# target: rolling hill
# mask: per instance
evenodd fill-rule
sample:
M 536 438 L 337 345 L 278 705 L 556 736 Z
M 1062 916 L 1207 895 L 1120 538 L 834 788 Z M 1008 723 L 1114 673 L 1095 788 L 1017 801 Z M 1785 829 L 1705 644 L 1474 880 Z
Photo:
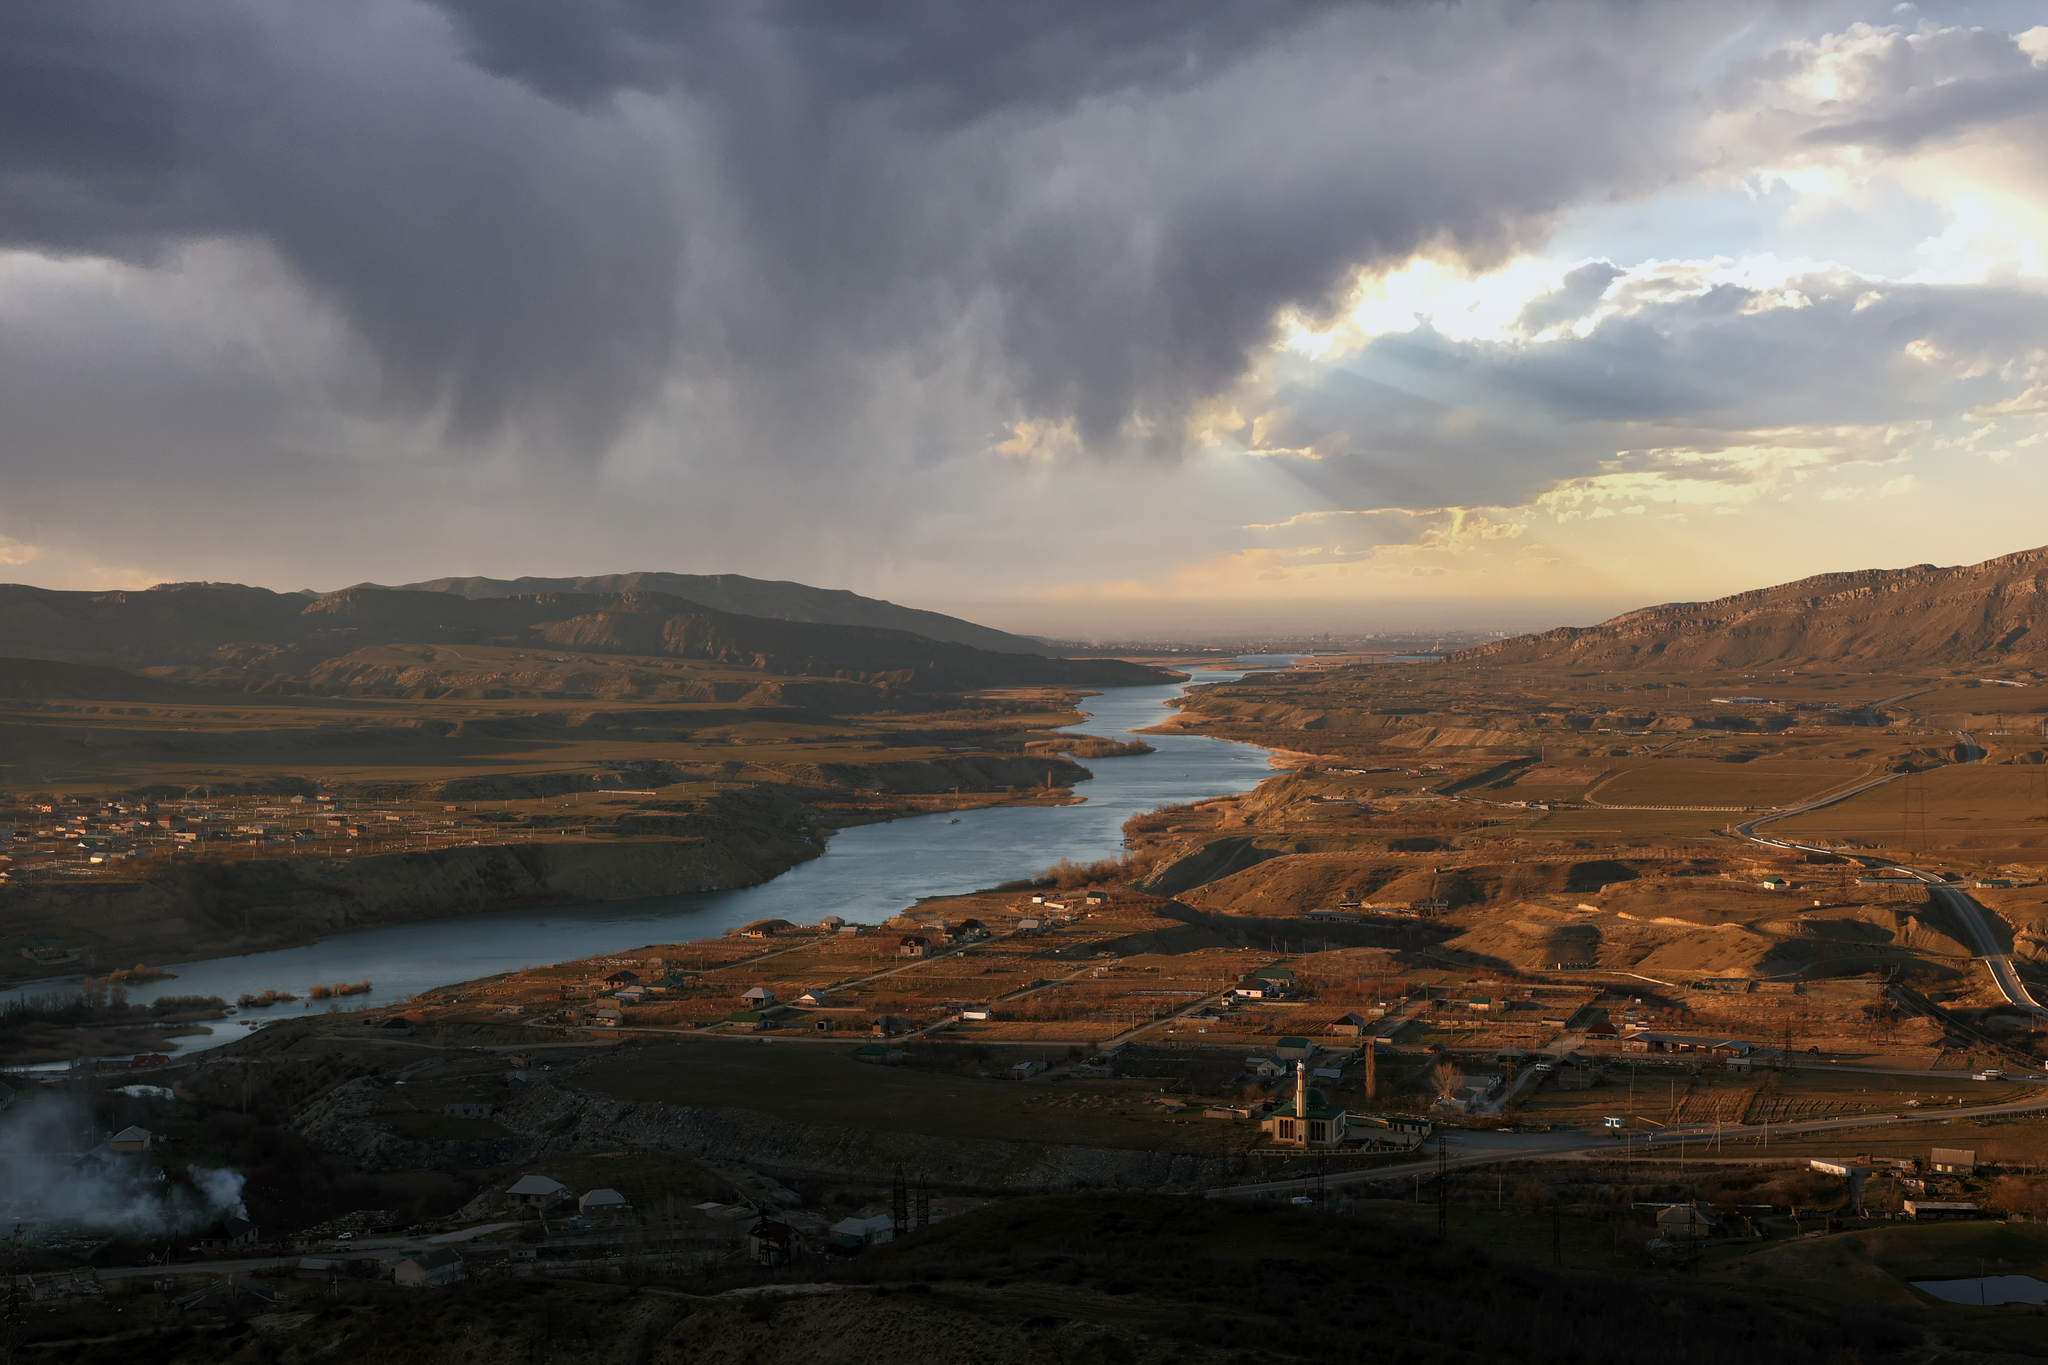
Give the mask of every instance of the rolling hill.
M 464 645 L 709 661 L 780 676 L 850 679 L 925 693 L 1020 685 L 1122 686 L 1165 681 L 1173 674 L 1116 660 L 1062 660 L 1035 654 L 998 653 L 891 629 L 770 619 L 718 611 L 662 592 L 554 593 L 475 598 L 449 593 L 355 587 L 313 598 L 238 585 L 187 583 L 134 592 L 69 592 L 0 584 L 0 638 L 16 658 L 124 669 L 155 669 L 222 682 L 312 681 L 323 664 L 369 649 L 400 644 L 431 646 L 457 656 Z
M 676 596 L 720 612 L 795 622 L 869 627 L 910 632 L 931 639 L 1002 653 L 1052 654 L 1045 641 L 1004 632 L 940 613 L 911 608 L 841 590 L 824 589 L 789 581 L 771 581 L 730 574 L 706 575 L 642 572 L 559 578 L 523 577 L 511 581 L 478 576 L 443 578 L 401 585 L 399 590 L 450 593 L 471 599 L 511 597 L 550 593 L 657 593 Z
M 1961 567 L 1918 566 L 1825 574 L 1705 602 L 1669 604 L 1639 609 L 1590 627 L 1566 627 L 1496 642 L 1451 654 L 1446 662 L 1503 665 L 1565 664 L 1601 668 L 1790 666 L 1827 663 L 1871 668 L 1984 667 L 2010 671 L 2048 669 L 2048 549 L 2040 547 Z

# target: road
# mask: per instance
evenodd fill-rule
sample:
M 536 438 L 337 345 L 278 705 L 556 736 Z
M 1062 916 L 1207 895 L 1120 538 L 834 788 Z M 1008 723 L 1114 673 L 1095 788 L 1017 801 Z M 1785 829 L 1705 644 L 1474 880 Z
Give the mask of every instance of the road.
M 1624 1142 L 1616 1137 L 1589 1141 L 1584 1133 L 1530 1135 L 1465 1131 L 1454 1136 L 1447 1167 L 1457 1169 L 1536 1159 L 1608 1159 L 1625 1153 L 1665 1153 L 1682 1143 L 1714 1139 L 1718 1130 L 1710 1125 L 1668 1129 Z M 1439 1168 L 1434 1151 L 1425 1159 L 1325 1175 L 1322 1185 L 1335 1187 L 1430 1175 Z M 1771 1136 L 1792 1136 L 1885 1125 L 1900 1121 L 1891 1114 L 1871 1114 L 1767 1126 Z M 2039 1097 L 1999 1104 L 1938 1111 L 1939 1118 L 1947 1120 L 2048 1111 L 2048 1085 Z M 1208 1197 L 1231 1197 L 1303 1193 L 1311 1182 L 1305 1177 L 1213 1188 Z M 1724 1124 L 1718 1135 L 1747 1137 L 1767 1131 L 1762 1127 Z M 1849 1071 L 1857 1068 L 1829 1067 L 1830 1071 Z M 1936 1117 L 1932 1111 L 1914 1119 Z
M 1926 883 L 1936 901 L 1951 911 L 1973 941 L 1979 957 L 1998 992 L 2011 1006 L 2039 1017 L 2048 1017 L 2048 1010 L 2037 1001 L 2020 978 L 2011 957 L 2003 950 L 1977 902 L 1936 874 L 1901 864 L 1884 869 L 1902 873 Z M 1766 815 L 1735 827 L 1740 836 L 1767 846 L 1796 851 L 1831 854 L 1835 851 L 1756 833 L 1759 826 L 1833 804 L 1905 775 L 1889 774 L 1816 800 Z M 1956 732 L 1973 762 L 1982 758 L 1984 752 L 1967 732 Z

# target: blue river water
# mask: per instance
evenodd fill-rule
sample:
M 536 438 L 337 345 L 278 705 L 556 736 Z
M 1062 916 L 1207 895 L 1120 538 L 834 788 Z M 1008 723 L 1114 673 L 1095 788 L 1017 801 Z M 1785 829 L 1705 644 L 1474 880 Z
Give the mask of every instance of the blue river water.
M 249 1017 L 267 1020 L 303 1014 L 308 985 L 370 980 L 374 990 L 345 1000 L 346 1008 L 398 1003 L 423 990 L 512 970 L 640 947 L 710 937 L 753 920 L 776 917 L 809 924 L 830 913 L 858 922 L 877 922 L 910 907 L 920 896 L 956 894 L 1034 875 L 1063 857 L 1080 863 L 1117 855 L 1125 819 L 1157 807 L 1246 791 L 1271 774 L 1264 748 L 1184 735 L 1148 735 L 1153 754 L 1095 760 L 1085 764 L 1095 776 L 1075 788 L 1085 801 L 1058 807 L 996 807 L 853 827 L 832 836 L 823 854 L 755 887 L 540 910 L 486 912 L 344 933 L 306 946 L 167 966 L 176 978 L 129 990 L 131 999 L 142 1003 L 164 995 L 217 995 L 228 1000 L 270 989 L 298 994 L 302 1002 L 250 1012 Z M 1081 702 L 1089 718 L 1071 730 L 1097 735 L 1119 735 L 1157 724 L 1173 714 L 1166 704 L 1191 685 L 1232 681 L 1252 670 L 1286 665 L 1295 655 L 1250 655 L 1234 659 L 1232 668 L 1197 671 L 1193 683 L 1106 690 Z M 238 1018 L 178 1041 L 185 1053 L 244 1035 Z M 48 991 L 57 982 L 19 986 L 5 995 Z

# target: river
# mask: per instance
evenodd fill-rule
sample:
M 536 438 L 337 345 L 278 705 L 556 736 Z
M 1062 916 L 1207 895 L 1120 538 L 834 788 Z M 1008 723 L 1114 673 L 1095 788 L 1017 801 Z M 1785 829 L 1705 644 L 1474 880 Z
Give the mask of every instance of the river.
M 150 1001 L 161 995 L 216 995 L 228 1000 L 273 989 L 301 995 L 302 1003 L 254 1012 L 261 1019 L 291 1018 L 315 1007 L 302 1001 L 309 984 L 370 980 L 374 990 L 345 1000 L 346 1008 L 400 1003 L 419 991 L 518 969 L 640 947 L 707 938 L 753 920 L 775 917 L 808 924 L 830 913 L 858 922 L 878 923 L 926 896 L 963 893 L 1035 875 L 1062 857 L 1083 863 L 1119 854 L 1124 820 L 1157 807 L 1246 791 L 1272 773 L 1262 747 L 1195 736 L 1147 735 L 1156 753 L 1089 761 L 1093 778 L 1076 787 L 1084 802 L 1055 807 L 994 807 L 852 827 L 832 836 L 823 854 L 755 887 L 549 909 L 478 913 L 347 933 L 301 947 L 166 966 L 176 978 L 130 989 L 131 1000 Z M 1165 705 L 1191 685 L 1233 681 L 1256 669 L 1281 666 L 1299 655 L 1246 655 L 1232 661 L 1238 668 L 1197 671 L 1193 683 L 1112 689 L 1081 701 L 1089 717 L 1070 731 L 1117 736 L 1157 724 L 1172 714 Z M 245 1034 L 237 1019 L 180 1040 L 181 1053 L 218 1045 Z M 14 988 L 0 996 L 47 991 L 58 983 L 45 981 Z

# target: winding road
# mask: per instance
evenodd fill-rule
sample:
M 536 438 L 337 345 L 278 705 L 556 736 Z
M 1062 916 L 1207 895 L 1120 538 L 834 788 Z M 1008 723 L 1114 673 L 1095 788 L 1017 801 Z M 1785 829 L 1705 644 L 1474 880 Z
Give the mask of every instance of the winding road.
M 1935 900 L 1950 912 L 1969 935 L 1995 987 L 2011 1006 L 2039 1017 L 2048 1017 L 2048 1011 L 2034 998 L 1976 902 L 1937 874 L 1903 865 L 1885 865 L 1883 870 L 1898 872 L 1927 884 Z M 1826 807 L 1897 779 L 1906 774 L 1889 774 L 1808 802 L 1764 815 L 1736 827 L 1737 833 L 1753 842 L 1781 849 L 1830 854 L 1835 851 L 1784 839 L 1774 839 L 1756 832 L 1761 825 Z M 1972 762 L 1980 761 L 1984 753 L 1968 732 L 1956 731 Z

